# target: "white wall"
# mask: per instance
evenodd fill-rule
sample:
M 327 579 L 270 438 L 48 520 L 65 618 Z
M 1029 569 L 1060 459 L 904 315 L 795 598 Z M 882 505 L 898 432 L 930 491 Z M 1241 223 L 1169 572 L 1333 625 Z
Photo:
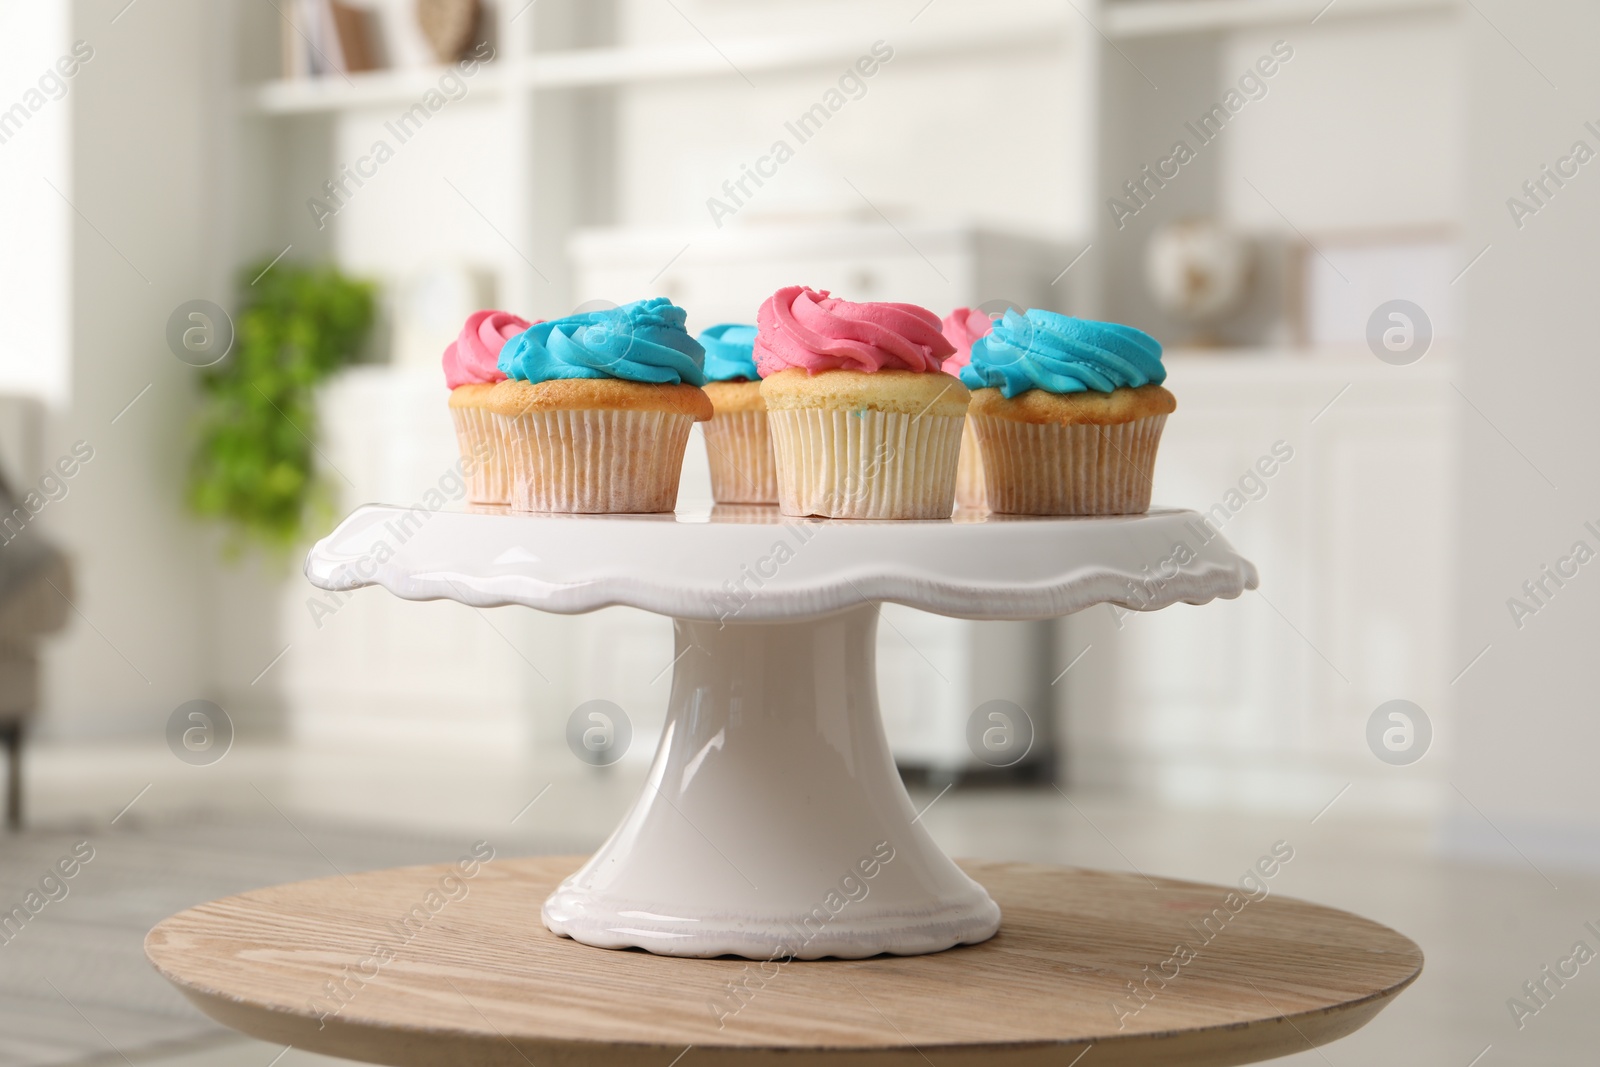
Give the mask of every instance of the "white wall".
M 1465 118 L 1459 15 L 1448 12 L 1319 22 L 1316 26 L 1283 26 L 1233 33 L 1222 48 L 1219 75 L 1229 84 L 1281 39 L 1294 48 L 1294 56 L 1271 81 L 1268 96 L 1249 105 L 1223 133 L 1221 189 L 1223 217 L 1248 229 L 1286 230 L 1286 220 L 1315 239 L 1332 231 L 1453 225 L 1458 218 L 1463 176 L 1461 143 Z
M 1462 666 L 1486 646 L 1490 649 L 1461 682 L 1462 723 L 1453 781 L 1460 791 L 1447 838 L 1453 847 L 1522 864 L 1501 833 L 1537 863 L 1600 862 L 1600 718 L 1595 715 L 1595 643 L 1600 631 L 1600 565 L 1589 563 L 1518 630 L 1506 602 L 1580 539 L 1600 550 L 1600 539 L 1583 524 L 1600 520 L 1600 471 L 1595 470 L 1593 398 L 1600 387 L 1593 312 L 1600 225 L 1600 164 L 1591 162 L 1519 230 L 1505 204 L 1545 164 L 1553 164 L 1579 139 L 1600 150 L 1600 140 L 1582 124 L 1600 120 L 1600 75 L 1588 51 L 1600 30 L 1600 11 L 1585 3 L 1486 4 L 1486 12 L 1517 42 L 1520 54 L 1479 19 L 1468 24 L 1467 45 L 1471 71 L 1466 165 L 1467 247 L 1493 247 L 1463 280 L 1467 331 L 1459 387 L 1478 410 L 1463 406 L 1458 439 L 1464 496 L 1458 524 L 1463 541 L 1456 654 Z
M 350 163 L 367 154 L 379 137 L 396 146 L 396 154 L 356 193 L 332 224 L 336 256 L 346 271 L 397 283 L 426 268 L 456 263 L 504 278 L 517 254 L 496 231 L 508 229 L 512 208 L 512 186 L 508 172 L 510 143 L 496 101 L 473 97 L 474 79 L 464 79 L 468 95 L 447 105 L 403 145 L 383 127 L 407 109 L 403 106 L 380 107 L 342 115 L 333 126 L 332 164 Z M 306 214 L 302 200 L 321 193 L 314 187 L 304 190 L 290 210 Z
M 738 74 L 630 89 L 618 94 L 618 223 L 715 228 L 705 202 L 782 138 L 796 153 L 735 216 L 735 222 L 821 214 L 876 219 L 875 208 L 898 220 L 967 220 L 1022 227 L 1029 233 L 1081 235 L 1090 169 L 1078 146 L 1087 141 L 1087 107 L 1076 78 L 1088 48 L 1083 24 L 1049 3 L 1008 4 L 1001 8 L 933 4 L 913 22 L 916 6 L 885 3 L 761 6 L 685 2 L 680 16 L 668 4 L 626 3 L 619 18 L 625 41 L 703 43 L 701 36 L 729 45 L 756 36 L 802 41 L 820 36 L 859 44 L 859 56 L 882 40 L 896 55 L 865 82 L 865 94 L 848 102 L 804 144 L 784 127 L 834 87 L 848 60 L 803 71 Z M 962 33 L 987 43 L 920 56 L 918 49 Z M 1000 45 L 1007 24 L 1019 27 Z
M 1208 513 L 1228 542 L 1260 570 L 1260 589 L 1237 600 L 1143 614 L 1097 608 L 1068 620 L 1056 670 L 1081 657 L 1061 685 L 1069 691 L 1067 773 L 1072 782 L 1187 806 L 1306 810 L 1308 816 L 1348 785 L 1342 809 L 1414 818 L 1439 812 L 1452 731 L 1450 679 L 1457 668 L 1448 631 L 1453 561 L 1450 364 L 1444 352 L 1406 369 L 1382 365 L 1364 351 L 1238 354 L 1221 359 L 1194 352 L 1169 355 L 1169 384 L 1180 404 L 1164 432 L 1155 478 L 1156 501 Z M 1439 731 L 1427 760 L 1397 768 L 1376 759 L 1364 740 L 1366 719 L 1382 702 L 1402 698 L 1422 704 Z
M 182 498 L 195 374 L 168 351 L 164 330 L 170 311 L 188 298 L 226 299 L 211 269 L 208 227 L 215 216 L 207 106 L 216 99 L 214 25 L 200 0 L 135 6 L 117 16 L 123 4 L 79 0 L 69 7 L 67 37 L 89 41 L 95 54 L 76 76 L 60 109 L 65 147 L 26 178 L 40 187 L 47 215 L 57 196 L 41 183 L 48 176 L 71 198 L 75 209 L 44 238 L 70 254 L 69 310 L 58 319 L 71 344 L 64 407 L 50 431 L 45 454 L 52 460 L 80 438 L 94 448 L 94 457 L 73 480 L 68 497 L 49 506 L 40 519 L 75 557 L 77 618 L 65 636 L 46 647 L 47 732 L 69 734 L 156 730 L 178 703 L 202 695 L 206 624 L 199 592 L 208 563 L 195 526 L 183 517 Z
M 1359 342 L 1372 307 L 1399 295 L 1383 258 L 1354 251 L 1359 242 L 1437 233 L 1449 273 L 1429 280 L 1428 293 L 1450 293 L 1449 279 L 1466 260 L 1449 242 L 1460 215 L 1466 80 L 1459 12 L 1365 15 L 1121 41 L 1104 55 L 1097 249 L 1111 317 L 1145 326 L 1169 344 L 1194 329 L 1156 309 L 1143 277 L 1146 243 L 1162 224 L 1187 217 L 1214 217 L 1253 240 L 1260 256 L 1241 325 L 1223 325 L 1226 341 L 1289 345 L 1301 263 L 1324 265 L 1312 242 L 1338 264 L 1333 304 L 1355 317 L 1347 350 L 1258 352 L 1224 360 L 1175 353 L 1167 362 L 1180 409 L 1169 421 L 1156 475 L 1159 502 L 1205 509 L 1277 439 L 1297 450 L 1266 495 L 1231 521 L 1223 534 L 1261 568 L 1262 590 L 1233 603 L 1131 617 L 1119 631 L 1106 612 L 1070 620 L 1060 663 L 1094 645 L 1070 677 L 1069 774 L 1081 784 L 1123 789 L 1181 804 L 1305 808 L 1312 813 L 1349 782 L 1344 808 L 1428 817 L 1443 809 L 1456 722 L 1452 584 L 1457 544 L 1452 514 L 1454 409 L 1446 344 L 1409 369 L 1382 365 Z M 1104 203 L 1181 139 L 1199 146 L 1189 128 L 1280 40 L 1293 50 L 1252 100 L 1119 230 Z M 1367 750 L 1363 725 L 1378 704 L 1397 697 L 1421 703 L 1439 731 L 1429 758 L 1411 767 L 1388 767 Z M 1446 325 L 1450 309 L 1434 305 L 1435 322 Z

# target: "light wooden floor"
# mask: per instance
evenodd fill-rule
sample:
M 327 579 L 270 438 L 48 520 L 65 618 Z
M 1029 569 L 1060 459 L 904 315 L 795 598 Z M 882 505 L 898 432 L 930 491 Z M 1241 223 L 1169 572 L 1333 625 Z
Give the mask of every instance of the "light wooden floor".
M 1395 927 L 1421 943 L 1429 959 L 1422 978 L 1368 1028 L 1340 1043 L 1277 1061 L 1298 1067 L 1586 1067 L 1600 1059 L 1600 961 L 1585 967 L 1519 1030 L 1506 1005 L 1547 963 L 1553 967 L 1581 939 L 1600 949 L 1584 922 L 1600 923 L 1600 877 L 1545 869 L 1556 889 L 1509 850 L 1502 866 L 1467 866 L 1434 857 L 1428 827 L 1357 817 L 1358 806 L 1335 805 L 1313 823 L 1316 810 L 1253 813 L 1157 810 L 1119 798 L 1063 796 L 1050 789 L 1021 792 L 954 790 L 938 798 L 922 820 L 952 854 L 1080 865 L 1231 883 L 1279 840 L 1291 843 L 1296 855 L 1273 883 L 1273 891 L 1346 908 Z M 240 746 L 215 767 L 195 768 L 178 763 L 164 748 L 107 747 L 67 751 L 42 747 L 33 762 L 31 804 L 38 819 L 108 819 L 142 791 L 134 809 L 148 815 L 203 807 L 267 812 L 267 797 L 285 812 L 354 822 L 392 820 L 411 829 L 524 839 L 531 834 L 598 843 L 625 810 L 639 781 L 640 769 L 597 771 L 579 766 L 568 754 L 476 753 L 466 751 L 332 750 Z M 162 1067 L 268 1067 L 283 1049 L 242 1038 L 132 1061 Z M 290 1049 L 274 1062 L 280 1067 L 341 1063 Z M 108 1050 L 104 1063 L 124 1062 Z

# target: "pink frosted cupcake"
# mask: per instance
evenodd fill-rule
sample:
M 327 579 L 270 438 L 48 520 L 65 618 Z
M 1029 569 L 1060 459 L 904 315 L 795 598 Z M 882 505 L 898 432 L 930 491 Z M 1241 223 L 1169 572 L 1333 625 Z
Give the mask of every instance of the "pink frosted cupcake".
M 445 379 L 451 390 L 449 405 L 457 436 L 469 500 L 478 504 L 508 504 L 510 499 L 510 462 L 503 422 L 489 408 L 488 399 L 493 386 L 507 377 L 496 364 L 505 341 L 530 327 L 529 322 L 509 312 L 486 310 L 471 314 L 457 339 L 448 345 L 443 356 Z
M 943 361 L 943 372 L 956 377 L 970 361 L 973 342 L 990 332 L 993 324 L 988 314 L 982 310 L 958 307 L 943 319 L 942 334 L 955 348 L 955 354 Z M 969 417 L 964 424 L 957 473 L 955 495 L 957 507 L 981 509 L 986 507 L 985 483 L 981 451 Z
M 902 519 L 948 518 L 952 512 L 957 461 L 969 393 L 959 380 L 941 371 L 941 363 L 955 351 L 940 331 L 940 320 L 925 308 L 899 303 L 853 303 L 802 287 L 786 287 L 767 300 L 759 309 L 753 358 L 762 377 L 761 396 L 766 405 L 775 458 L 780 509 L 787 514 L 843 518 Z

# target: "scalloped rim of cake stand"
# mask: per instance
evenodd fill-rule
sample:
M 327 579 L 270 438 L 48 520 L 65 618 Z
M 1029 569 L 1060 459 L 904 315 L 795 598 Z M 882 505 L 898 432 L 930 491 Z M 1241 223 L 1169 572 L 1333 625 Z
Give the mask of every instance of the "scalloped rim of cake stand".
M 1071 614 L 1105 602 L 1136 611 L 1235 597 L 1259 584 L 1256 568 L 1191 510 L 1159 508 L 1138 516 L 1047 518 L 980 515 L 947 520 L 898 522 L 801 519 L 780 516 L 775 509 L 741 508 L 733 522 L 702 514 L 603 516 L 540 515 L 485 508 L 434 511 L 370 504 L 357 509 L 309 552 L 304 572 L 314 586 L 340 592 L 375 584 L 410 600 L 449 599 L 480 607 L 518 605 L 569 615 L 621 604 L 676 618 L 749 622 L 822 616 L 865 602 L 888 601 L 948 616 L 977 619 L 1038 619 Z

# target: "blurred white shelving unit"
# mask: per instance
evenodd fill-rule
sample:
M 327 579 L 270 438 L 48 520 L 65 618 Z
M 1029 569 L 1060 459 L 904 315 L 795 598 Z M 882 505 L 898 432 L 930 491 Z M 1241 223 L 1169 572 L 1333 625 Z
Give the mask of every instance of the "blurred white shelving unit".
M 1165 803 L 1207 807 L 1301 804 L 1313 811 L 1347 783 L 1360 783 L 1342 803 L 1372 811 L 1426 815 L 1437 811 L 1448 753 L 1434 752 L 1402 778 L 1367 751 L 1363 731 L 1367 715 L 1387 699 L 1408 698 L 1443 719 L 1459 668 L 1452 643 L 1455 485 L 1450 445 L 1456 419 L 1476 417 L 1452 388 L 1453 364 L 1446 345 L 1409 367 L 1383 365 L 1362 347 L 1324 350 L 1180 351 L 1169 354 L 1169 384 L 1179 399 L 1178 413 L 1167 423 L 1155 476 L 1155 499 L 1193 508 L 1261 568 L 1261 590 L 1205 615 L 1179 610 L 1157 617 L 1096 610 L 1068 619 L 1060 662 L 1083 656 L 1061 685 L 1070 687 L 1069 750 L 1072 776 L 1080 783 L 1135 790 Z
M 712 126 L 724 94 L 752 100 L 756 83 L 772 95 L 743 137 L 763 149 L 783 132 L 782 119 L 814 102 L 879 39 L 892 41 L 895 75 L 911 82 L 1016 67 L 1019 53 L 1068 92 L 1089 31 L 1072 11 L 1051 3 L 1023 3 L 1005 10 L 935 9 L 919 19 L 891 4 L 856 4 L 789 34 L 730 8 L 684 1 L 681 12 L 618 0 L 614 5 L 494 4 L 496 57 L 367 183 L 352 190 L 334 217 L 314 222 L 305 205 L 386 133 L 383 125 L 439 86 L 443 65 L 286 81 L 275 76 L 278 17 L 269 4 L 233 4 L 241 60 L 235 93 L 238 216 L 231 241 L 248 255 L 332 258 L 351 270 L 395 281 L 416 261 L 465 260 L 496 278 L 496 302 L 533 315 L 558 314 L 590 295 L 619 301 L 661 291 L 688 305 L 695 323 L 752 317 L 756 301 L 800 269 L 806 282 L 873 299 L 912 299 L 939 307 L 997 293 L 1026 304 L 1059 304 L 1071 285 L 1048 286 L 1080 250 L 1059 244 L 1059 225 L 1021 236 L 965 225 L 919 223 L 903 203 L 879 202 L 869 174 L 847 172 L 863 193 L 833 225 L 799 224 L 776 246 L 770 228 L 742 226 L 714 232 L 700 204 L 725 176 L 719 171 L 691 201 L 701 226 L 658 256 L 655 243 L 620 237 L 608 244 L 591 231 L 630 213 L 619 172 L 640 169 L 628 156 L 637 100 L 682 99 L 670 125 Z M 303 588 L 285 595 L 281 614 L 301 653 L 287 675 L 300 732 L 359 736 L 384 720 L 413 738 L 470 728 L 501 743 L 561 743 L 542 728 L 586 698 L 613 699 L 633 718 L 636 742 L 627 759 L 647 760 L 664 711 L 672 634 L 659 620 L 615 608 L 536 640 L 511 620 L 433 606 L 349 605 L 332 617 L 310 609 Z M 1026 640 L 992 640 L 987 670 L 973 670 L 971 624 L 889 608 L 884 633 L 885 708 L 907 759 L 952 771 L 966 759 L 965 719 L 976 698 L 1002 697 L 1030 705 L 1047 728 L 1051 711 L 1037 708 L 1039 627 L 1022 624 Z M 379 499 L 416 500 L 455 460 L 442 403 L 425 371 L 397 367 L 355 369 L 328 389 L 326 457 L 343 472 L 341 507 Z M 749 255 L 788 257 L 789 270 L 754 287 Z M 709 492 L 698 445 L 692 445 L 683 493 Z M 440 648 L 475 667 L 450 680 L 429 665 Z M 517 704 L 562 703 L 561 715 L 516 716 Z M 372 682 L 360 693 L 339 677 L 341 660 Z M 969 107 L 978 136 L 995 118 L 978 103 Z M 666 181 L 676 165 L 669 161 L 647 178 Z M 921 165 L 891 148 L 894 165 Z M 873 82 L 874 101 L 897 92 Z M 1021 131 L 1030 116 L 1003 116 Z M 942 180 L 934 167 L 918 184 Z M 809 161 L 827 150 L 806 145 Z
M 771 9 L 712 2 L 497 5 L 496 56 L 426 132 L 322 227 L 305 202 L 444 75 L 438 67 L 308 81 L 276 81 L 277 12 L 239 0 L 231 6 L 240 56 L 233 86 L 234 262 L 286 251 L 388 279 L 425 261 L 468 259 L 497 278 L 497 302 L 531 315 L 559 314 L 586 297 L 675 296 L 698 318 L 740 318 L 758 276 L 747 253 L 773 238 L 750 214 L 717 231 L 701 206 L 878 36 L 894 42 L 894 74 L 871 85 L 872 124 L 854 135 L 840 118 L 784 176 L 826 171 L 846 212 L 769 211 L 791 234 L 764 253 L 786 256 L 805 281 L 874 299 L 914 299 L 936 306 L 998 297 L 1053 304 L 1015 291 L 1002 272 L 962 272 L 988 255 L 950 219 L 1003 218 L 1057 255 L 1067 309 L 1164 327 L 1143 292 L 1142 244 L 1163 219 L 1228 213 L 1248 194 L 1229 158 L 1249 150 L 1266 170 L 1337 141 L 1345 155 L 1379 160 L 1395 149 L 1393 130 L 1285 128 L 1270 121 L 1294 91 L 1331 99 L 1377 84 L 1384 108 L 1422 131 L 1454 128 L 1450 120 L 1417 122 L 1413 103 L 1441 79 L 1437 29 L 1450 26 L 1455 0 L 1138 0 L 895 7 L 888 2 L 822 3 L 834 33 L 756 36 Z M 1157 476 L 1162 503 L 1207 508 L 1280 436 L 1301 448 L 1267 499 L 1239 516 L 1239 542 L 1275 577 L 1264 593 L 1353 680 L 1310 693 L 1302 684 L 1324 665 L 1269 608 L 1249 597 L 1194 624 L 1178 609 L 1126 640 L 1067 622 L 1045 675 L 1071 694 L 1080 779 L 1163 788 L 1179 799 L 1253 802 L 1272 793 L 1262 777 L 1231 773 L 1242 752 L 1263 752 L 1326 775 L 1343 773 L 1347 751 L 1321 764 L 1311 754 L 1348 739 L 1355 710 L 1439 660 L 1449 612 L 1434 569 L 1406 579 L 1429 591 L 1402 604 L 1366 589 L 1355 561 L 1330 558 L 1331 536 L 1368 505 L 1406 516 L 1395 535 L 1450 539 L 1443 445 L 1452 397 L 1438 357 L 1405 378 L 1361 353 L 1345 362 L 1302 353 L 1255 351 L 1173 359 L 1181 412 L 1170 424 Z M 480 670 L 453 673 L 457 706 L 476 706 L 497 738 L 521 739 L 516 703 L 611 698 L 634 716 L 641 760 L 663 709 L 672 638 L 660 621 L 607 610 L 564 635 L 494 634 L 470 611 L 365 625 L 355 606 L 327 624 L 349 632 L 308 646 L 368 659 L 370 676 L 391 678 L 439 644 L 470 650 Z M 946 620 L 889 609 L 881 647 L 885 715 L 903 758 L 932 766 L 960 757 L 965 741 L 951 728 L 987 685 L 970 672 L 972 643 Z M 454 459 L 440 403 L 398 367 L 340 384 L 367 404 L 328 451 L 362 486 L 380 470 L 385 499 L 416 499 Z M 1329 57 L 1297 63 L 1124 232 L 1111 225 L 1104 202 L 1236 79 L 1267 41 L 1281 35 Z M 1258 228 L 1292 243 L 1338 182 L 1287 182 L 1293 201 L 1249 171 L 1282 210 Z M 302 652 L 304 692 L 333 708 L 332 667 Z M 1178 693 L 1155 668 L 1169 656 L 1210 681 Z M 573 675 L 570 689 L 538 681 L 523 658 Z M 981 155 L 982 172 L 964 173 L 935 150 Z M 1385 42 L 1415 62 L 1368 60 L 1367 45 Z M 1396 626 L 1419 635 L 1400 662 L 1393 654 Z M 430 726 L 418 700 L 416 731 L 457 729 L 447 713 Z M 684 493 L 708 491 L 692 462 Z M 1347 381 L 1353 387 L 1323 415 L 1317 411 Z M 307 625 L 303 589 L 288 606 Z M 1021 243 L 990 251 L 1015 263 Z M 446 685 L 441 674 L 408 694 Z M 1289 574 L 1310 584 L 1282 591 Z
M 478 81 L 474 89 L 492 92 L 593 88 L 700 78 L 727 78 L 747 74 L 792 71 L 850 63 L 860 54 L 862 41 L 837 37 L 799 36 L 778 39 L 760 38 L 721 42 L 714 51 L 703 44 L 638 45 L 525 53 L 520 59 L 497 59 L 487 66 L 488 88 Z M 241 103 L 245 113 L 286 116 L 411 101 L 435 85 L 448 68 L 442 66 L 293 79 L 273 79 L 245 88 Z M 969 31 L 925 34 L 906 47 L 906 56 L 922 59 L 1010 47 L 1023 34 L 1036 44 L 1062 37 L 1068 30 L 1063 22 L 1017 23 L 1013 21 L 982 26 Z
M 1277 24 L 1288 25 L 1435 10 L 1456 6 L 1457 0 L 1122 0 L 1104 5 L 1102 27 L 1111 38 L 1123 38 L 1201 32 Z
M 464 204 L 412 222 L 431 242 L 462 244 L 461 233 L 479 238 L 468 254 L 490 260 L 502 303 L 548 315 L 571 305 L 570 271 L 564 259 L 569 234 L 619 213 L 631 101 L 654 94 L 721 93 L 731 85 L 765 89 L 815 75 L 815 87 L 792 105 L 801 111 L 878 41 L 890 41 L 897 70 L 1014 65 L 1018 53 L 1055 64 L 1087 49 L 1088 29 L 1071 11 L 1034 1 L 1003 11 L 947 11 L 913 19 L 887 2 L 840 7 L 841 18 L 813 20 L 829 31 L 783 33 L 745 13 L 694 2 L 661 12 L 627 0 L 590 5 L 490 4 L 496 55 L 468 79 L 465 93 L 449 101 L 450 116 L 427 118 L 432 151 L 458 157 L 450 178 Z M 249 254 L 272 256 L 292 242 L 298 255 L 329 255 L 360 271 L 405 269 L 393 246 L 394 227 L 366 222 L 366 205 L 382 196 L 359 184 L 349 209 L 328 220 L 305 210 L 309 199 L 328 200 L 327 182 L 347 187 L 353 179 L 341 177 L 384 133 L 384 122 L 412 109 L 450 73 L 446 65 L 288 79 L 276 75 L 280 15 L 271 6 L 233 1 L 232 16 L 240 46 L 235 91 L 238 200 L 253 207 L 239 217 L 231 241 Z M 374 189 L 411 181 L 389 175 L 421 170 L 409 145 L 392 145 L 400 162 L 385 165 Z M 781 103 L 760 131 L 757 152 L 783 133 Z M 696 211 L 725 175 L 718 172 L 690 202 Z M 466 144 L 432 128 L 474 126 Z M 689 127 L 704 128 L 703 107 L 690 104 Z M 903 204 L 883 207 L 903 222 Z M 390 4 L 389 18 L 405 7 Z

